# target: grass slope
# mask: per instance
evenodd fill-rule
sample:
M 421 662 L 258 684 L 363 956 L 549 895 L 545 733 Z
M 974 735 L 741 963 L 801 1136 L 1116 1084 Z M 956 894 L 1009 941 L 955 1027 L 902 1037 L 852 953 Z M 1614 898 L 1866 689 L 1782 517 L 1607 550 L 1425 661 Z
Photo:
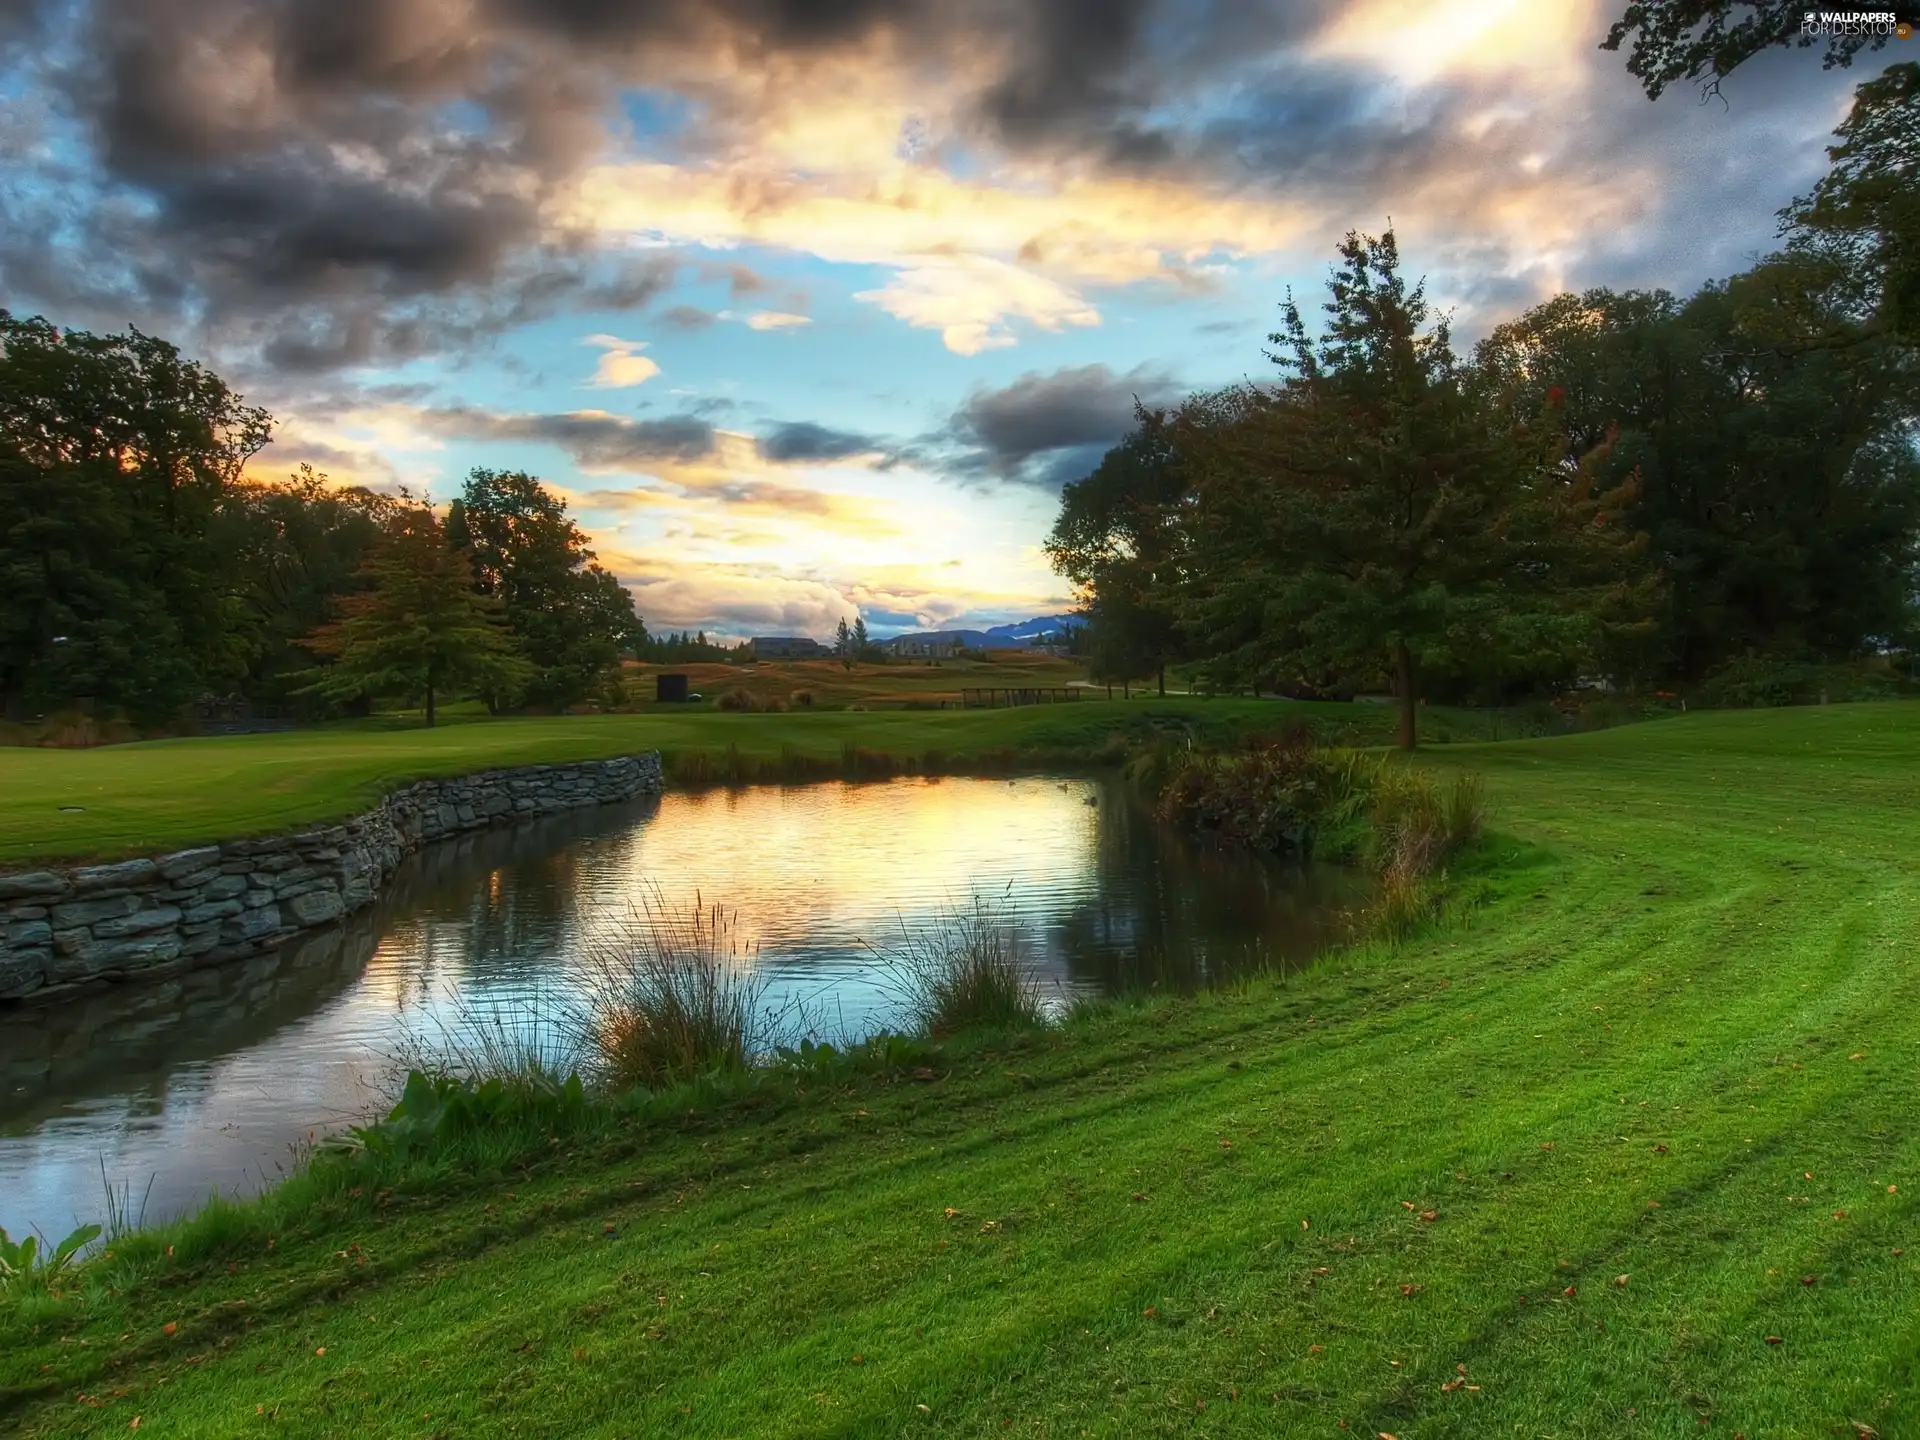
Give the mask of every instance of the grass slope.
M 660 748 L 670 762 L 735 750 L 748 760 L 837 759 L 848 746 L 913 759 L 938 752 L 953 766 L 990 754 L 1034 751 L 1090 754 L 1115 731 L 1141 732 L 1157 723 L 1222 738 L 1240 730 L 1280 730 L 1301 719 L 1362 741 L 1384 743 L 1391 739 L 1392 717 L 1383 706 L 1232 700 L 1139 700 L 989 710 L 730 714 L 707 709 L 662 709 L 643 714 L 462 720 L 433 729 L 379 722 L 260 735 L 172 740 L 74 750 L 0 747 L 0 867 L 62 857 L 112 857 L 283 829 L 363 810 L 387 790 L 411 780 L 511 765 L 579 761 Z M 1432 727 L 1470 730 L 1474 717 L 1436 710 Z
M 1912 946 L 1920 910 L 1920 707 L 1884 705 L 1687 717 L 1669 724 L 1447 753 L 1487 773 L 1499 829 L 1517 838 L 1479 907 L 1450 929 L 1397 951 L 1354 955 L 1272 989 L 1127 1009 L 956 1063 L 933 1083 L 861 1086 L 636 1134 L 624 1153 L 556 1148 L 527 1172 L 435 1200 L 361 1201 L 297 1233 L 66 1311 L 0 1320 L 0 1417 L 30 1435 L 142 1435 L 1045 1436 L 1807 1436 L 1920 1433 L 1920 1133 L 1911 1122 L 1920 1007 Z

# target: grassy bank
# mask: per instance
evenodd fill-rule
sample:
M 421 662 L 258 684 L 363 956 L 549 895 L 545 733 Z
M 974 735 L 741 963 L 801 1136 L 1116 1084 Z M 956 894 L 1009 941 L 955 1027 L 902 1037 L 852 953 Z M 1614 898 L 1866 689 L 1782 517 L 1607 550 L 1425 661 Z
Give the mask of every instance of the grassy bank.
M 1111 1009 L 1015 1043 L 951 1047 L 932 1073 L 854 1076 L 769 1090 L 730 1107 L 568 1135 L 499 1174 L 449 1178 L 434 1195 L 367 1193 L 285 1216 L 269 1242 L 236 1225 L 226 1250 L 182 1253 L 134 1286 L 0 1320 L 0 1421 L 34 1434 L 251 1435 L 1211 1435 L 1900 1436 L 1920 1429 L 1920 1135 L 1910 1123 L 1920 1004 L 1912 947 L 1920 912 L 1920 708 L 1885 705 L 1710 715 L 1553 741 L 1459 748 L 1428 759 L 1485 773 L 1497 828 L 1514 838 L 1475 908 L 1404 948 L 1360 952 L 1273 988 Z
M 276 734 L 171 740 L 82 750 L 0 748 L 0 866 L 58 858 L 105 858 L 277 830 L 353 813 L 405 781 L 503 766 L 585 760 L 659 748 L 678 783 L 811 779 L 840 773 L 871 774 L 908 766 L 931 771 L 1005 768 L 1024 763 L 1082 763 L 1097 758 L 1115 735 L 1139 741 L 1158 733 L 1195 734 L 1204 745 L 1304 722 L 1332 736 L 1360 743 L 1390 742 L 1392 717 L 1383 706 L 1238 700 L 1142 699 L 991 710 L 730 714 L 704 709 L 662 710 L 643 714 L 462 720 L 432 729 L 387 721 Z M 1436 736 L 1473 732 L 1471 715 L 1436 710 L 1430 724 Z

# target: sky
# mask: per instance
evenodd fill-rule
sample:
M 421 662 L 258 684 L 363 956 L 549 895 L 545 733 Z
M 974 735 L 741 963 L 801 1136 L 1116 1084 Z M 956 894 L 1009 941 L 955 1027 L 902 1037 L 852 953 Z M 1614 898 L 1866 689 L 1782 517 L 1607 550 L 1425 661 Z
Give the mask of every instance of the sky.
M 1041 550 L 1064 482 L 1086 474 L 1145 404 L 1273 372 L 1263 343 L 1291 286 L 1312 313 L 1340 235 L 1394 226 L 1404 259 L 1467 341 L 1562 289 L 1692 287 L 1744 267 L 1773 246 L 1778 208 L 1811 186 L 1854 86 L 1879 64 L 1826 72 L 1816 52 L 1775 52 L 1740 68 L 1714 99 L 1683 83 L 1652 104 L 1601 41 L 1614 7 L 1581 0 L 115 0 L 0 0 L 0 307 L 95 331 L 135 324 L 205 361 L 278 421 L 252 472 L 269 479 L 308 463 L 339 481 L 452 498 L 470 468 L 527 469 L 559 491 L 652 630 L 824 636 L 857 614 L 877 633 L 995 623 L 1068 609 L 1073 598 Z

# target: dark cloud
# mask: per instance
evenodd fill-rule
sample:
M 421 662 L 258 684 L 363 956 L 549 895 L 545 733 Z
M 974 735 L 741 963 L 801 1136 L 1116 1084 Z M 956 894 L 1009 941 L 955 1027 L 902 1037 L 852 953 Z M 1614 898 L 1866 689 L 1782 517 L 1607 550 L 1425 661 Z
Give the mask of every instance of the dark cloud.
M 757 448 L 762 457 L 774 463 L 788 463 L 831 460 L 878 452 L 883 447 L 871 437 L 832 429 L 810 422 L 794 422 L 781 425 L 757 440 Z
M 639 420 L 598 412 L 510 414 L 461 405 L 422 411 L 419 419 L 430 430 L 449 437 L 544 444 L 560 448 L 586 469 L 641 469 L 664 460 L 693 461 L 713 453 L 714 429 L 707 421 L 691 415 Z
M 1104 452 L 1123 437 L 1134 425 L 1136 401 L 1151 407 L 1177 399 L 1177 388 L 1169 377 L 1143 366 L 1120 376 L 1101 363 L 1046 373 L 1029 372 L 1002 389 L 977 389 L 949 422 L 948 437 L 964 448 L 955 468 L 962 474 L 1012 480 L 1052 489 L 1091 470 Z
M 1847 77 L 1825 76 L 1808 56 L 1763 56 L 1727 82 L 1742 121 L 1709 127 L 1688 95 L 1649 106 L 1616 56 L 1592 52 L 1549 170 L 1528 180 L 1522 166 L 1541 141 L 1541 115 L 1468 123 L 1512 108 L 1511 77 L 1488 74 L 1391 92 L 1377 70 L 1306 53 L 1300 45 L 1348 0 L 433 0 L 0 0 L 0 296 L 100 329 L 136 320 L 223 355 L 235 352 L 300 375 L 485 346 L 512 327 L 572 311 L 635 309 L 658 300 L 686 263 L 669 256 L 617 261 L 554 225 L 558 198 L 604 151 L 622 90 L 644 86 L 688 96 L 692 119 L 673 143 L 719 155 L 754 124 L 753 101 L 712 76 L 862 48 L 876 65 L 981 65 L 965 145 L 1188 179 L 1203 188 L 1307 208 L 1376 230 L 1398 202 L 1455 181 L 1458 194 L 1425 207 L 1461 233 L 1474 230 L 1482 194 L 1462 177 L 1491 175 L 1502 196 L 1558 186 L 1630 187 L 1644 214 L 1587 245 L 1615 268 L 1654 256 L 1684 284 L 1762 244 L 1784 175 L 1812 165 Z M 750 266 L 703 260 L 687 266 L 739 299 L 771 288 Z M 60 132 L 28 135 L 18 97 L 38 98 Z M 1523 266 L 1494 254 L 1489 271 L 1524 289 Z M 662 323 L 694 329 L 705 312 L 676 306 Z M 1654 178 L 1687 170 L 1687 185 L 1646 184 Z M 989 468 L 1002 463 L 998 446 L 980 441 Z
M 695 331 L 708 328 L 717 322 L 717 316 L 712 312 L 693 305 L 680 304 L 665 310 L 657 317 L 659 322 L 671 328 L 683 331 Z

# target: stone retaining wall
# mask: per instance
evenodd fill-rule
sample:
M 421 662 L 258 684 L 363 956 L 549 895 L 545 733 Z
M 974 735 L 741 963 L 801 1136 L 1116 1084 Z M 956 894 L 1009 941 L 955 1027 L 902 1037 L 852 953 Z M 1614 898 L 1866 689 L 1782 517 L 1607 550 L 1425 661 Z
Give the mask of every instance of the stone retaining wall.
M 292 835 L 229 842 L 103 865 L 0 875 L 0 1001 L 44 998 L 96 981 L 136 978 L 256 955 L 368 905 L 403 858 L 422 846 L 444 838 L 557 811 L 621 801 L 663 789 L 660 756 L 651 752 L 602 762 L 520 768 L 416 783 L 387 796 L 375 809 L 344 821 Z

